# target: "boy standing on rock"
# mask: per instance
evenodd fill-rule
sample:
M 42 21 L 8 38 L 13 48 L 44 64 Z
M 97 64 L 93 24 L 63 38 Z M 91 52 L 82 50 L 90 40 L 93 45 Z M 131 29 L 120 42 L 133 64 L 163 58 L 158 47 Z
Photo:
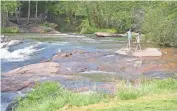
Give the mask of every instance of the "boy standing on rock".
M 141 48 L 140 41 L 141 37 L 141 33 L 139 32 L 138 31 L 138 36 L 136 38 L 137 42 L 136 51 L 139 47 L 140 50 L 143 50 Z
M 132 36 L 131 29 L 129 29 L 128 33 L 127 31 L 128 39 L 128 45 L 127 45 L 129 50 L 131 50 L 131 42 Z

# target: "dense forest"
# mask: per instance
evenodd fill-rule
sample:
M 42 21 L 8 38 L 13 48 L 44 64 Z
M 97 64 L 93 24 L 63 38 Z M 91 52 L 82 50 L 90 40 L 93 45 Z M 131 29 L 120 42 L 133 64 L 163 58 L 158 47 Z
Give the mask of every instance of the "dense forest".
M 27 22 L 29 22 L 31 18 L 36 18 L 36 20 L 40 18 L 50 22 L 58 24 L 58 31 L 66 31 L 84 33 L 93 33 L 99 31 L 108 31 L 114 33 L 124 33 L 131 28 L 134 32 L 139 31 L 143 33 L 147 39 L 151 41 L 160 45 L 169 46 L 177 46 L 177 2 L 173 1 L 166 1 L 160 2 L 154 1 L 150 1 L 144 2 L 136 1 L 129 2 L 131 1 L 12 1 L 2 1 L 1 3 L 2 23 L 2 27 L 5 27 L 5 22 L 11 18 L 16 18 L 16 24 L 20 24 L 19 22 L 21 18 L 27 18 Z

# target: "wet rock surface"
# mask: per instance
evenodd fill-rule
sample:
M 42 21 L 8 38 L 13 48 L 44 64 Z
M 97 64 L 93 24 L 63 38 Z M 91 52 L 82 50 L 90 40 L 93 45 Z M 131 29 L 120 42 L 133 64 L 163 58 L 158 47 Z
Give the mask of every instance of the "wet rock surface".
M 149 57 L 158 56 L 162 56 L 162 52 L 156 48 L 146 48 L 146 49 L 141 51 L 132 53 L 133 56 L 140 57 L 145 57 L 143 56 Z
M 177 71 L 177 64 L 172 62 L 170 62 L 163 57 L 161 57 L 165 59 L 161 59 L 157 57 L 155 58 L 139 58 L 128 56 L 124 56 L 117 54 L 112 53 L 103 51 L 96 51 L 92 52 L 81 50 L 73 50 L 69 52 L 60 52 L 53 56 L 49 62 L 43 62 L 41 63 L 28 65 L 20 68 L 15 69 L 5 74 L 3 74 L 1 82 L 2 82 L 2 86 L 1 90 L 2 92 L 11 91 L 17 91 L 23 89 L 27 87 L 32 87 L 37 81 L 54 80 L 60 81 L 62 80 L 60 79 L 77 81 L 77 79 L 89 79 L 87 80 L 98 82 L 95 78 L 94 76 L 89 78 L 85 76 L 86 72 L 91 72 L 90 75 L 98 74 L 103 74 L 109 78 L 111 78 L 111 74 L 117 75 L 118 79 L 123 79 L 132 80 L 140 77 L 141 76 L 159 78 L 163 78 L 167 77 L 174 76 Z M 104 81 L 106 83 L 111 81 Z M 86 86 L 83 86 L 83 90 L 84 88 Z M 66 84 L 68 83 L 63 83 Z M 100 76 L 101 79 L 101 75 Z
M 75 91 L 75 92 L 100 91 L 113 94 L 116 90 L 116 82 L 120 80 L 125 79 L 129 82 L 135 81 L 141 77 L 153 78 L 164 79 L 162 78 L 173 77 L 177 72 L 177 53 L 176 49 L 168 48 L 170 49 L 161 49 L 163 55 L 159 57 L 135 57 L 131 55 L 127 54 L 128 55 L 117 54 L 113 51 L 101 49 L 77 48 L 75 47 L 69 50 L 62 50 L 58 52 L 51 58 L 49 60 L 34 64 L 32 64 L 15 69 L 6 73 L 2 74 L 1 81 L 2 86 L 0 91 L 4 94 L 12 92 L 16 92 L 23 91 L 27 90 L 31 88 L 38 82 L 53 81 L 57 81 L 61 84 L 67 89 Z M 105 47 L 110 46 L 116 46 L 120 45 L 116 42 L 115 44 L 109 43 L 105 45 Z M 83 37 L 76 37 L 79 39 L 71 39 L 75 42 L 82 41 L 81 38 Z M 7 101 L 9 96 L 3 96 L 3 101 Z M 85 41 L 94 41 L 94 39 L 90 39 L 84 38 Z M 108 42 L 110 41 L 102 41 L 102 43 Z M 96 45 L 96 41 L 91 45 Z M 98 44 L 100 41 L 102 40 L 97 40 Z M 72 47 L 71 45 L 67 47 Z M 102 45 L 98 47 L 103 47 Z M 57 47 L 61 47 L 61 45 Z M 53 48 L 49 49 L 52 50 Z

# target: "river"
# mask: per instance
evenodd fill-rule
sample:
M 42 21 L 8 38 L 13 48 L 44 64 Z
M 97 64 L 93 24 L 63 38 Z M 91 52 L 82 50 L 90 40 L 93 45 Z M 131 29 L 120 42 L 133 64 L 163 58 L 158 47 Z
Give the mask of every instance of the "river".
M 44 77 L 40 80 L 57 80 L 64 86 L 69 89 L 73 89 L 78 88 L 82 91 L 83 89 L 91 90 L 89 89 L 100 90 L 107 93 L 113 92 L 115 89 L 115 82 L 124 79 L 130 82 L 136 78 L 143 76 L 155 78 L 163 78 L 170 77 L 174 76 L 177 72 L 177 48 L 161 48 L 161 49 L 165 55 L 161 57 L 155 57 L 149 58 L 147 57 L 143 58 L 139 58 L 135 57 L 116 54 L 114 53 L 119 49 L 126 46 L 127 42 L 127 38 L 113 38 L 109 37 L 105 38 L 98 38 L 91 34 L 86 35 L 70 34 L 49 35 L 45 34 L 6 34 L 9 38 L 14 39 L 23 39 L 23 42 L 19 44 L 4 48 L 1 48 L 1 66 L 2 80 L 4 79 L 3 75 L 12 70 L 27 65 L 39 63 L 47 61 L 59 63 L 62 69 L 61 72 L 62 75 L 67 75 L 81 77 L 83 78 L 78 80 L 76 79 L 69 80 L 62 77 L 49 77 L 51 78 Z M 5 110 L 8 105 L 18 96 L 23 96 L 23 91 L 12 91 L 8 92 L 2 92 L 2 110 Z M 58 53 L 66 54 L 70 53 L 69 57 L 62 58 L 62 57 L 53 57 Z M 152 45 L 146 44 L 142 48 L 152 47 Z M 135 48 L 135 45 L 131 46 Z M 138 67 L 134 67 L 138 64 Z

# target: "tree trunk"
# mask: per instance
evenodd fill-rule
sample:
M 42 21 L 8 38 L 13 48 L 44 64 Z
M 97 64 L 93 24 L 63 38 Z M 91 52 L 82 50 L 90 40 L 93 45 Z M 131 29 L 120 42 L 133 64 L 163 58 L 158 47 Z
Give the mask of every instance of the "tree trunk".
M 17 21 L 17 24 L 19 24 L 19 11 L 20 10 L 16 9 L 16 13 L 15 13 Z
M 4 12 L 2 11 L 1 18 L 1 22 L 3 29 L 5 26 L 5 21 Z
M 29 0 L 28 7 L 28 22 L 29 24 L 30 14 L 30 0 Z
M 35 19 L 36 17 L 35 23 L 37 23 L 37 18 L 38 6 L 38 1 L 36 1 L 36 10 Z
M 21 12 L 21 6 L 19 4 L 19 20 L 20 22 Z

